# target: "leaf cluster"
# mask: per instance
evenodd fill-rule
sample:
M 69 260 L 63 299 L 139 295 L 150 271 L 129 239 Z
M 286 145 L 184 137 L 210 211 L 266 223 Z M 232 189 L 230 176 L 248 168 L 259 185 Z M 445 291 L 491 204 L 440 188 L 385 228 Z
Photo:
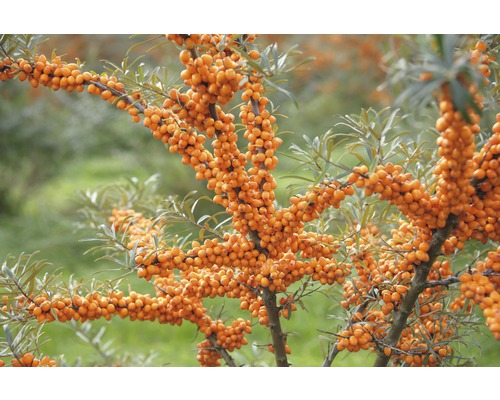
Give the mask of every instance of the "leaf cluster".
M 175 196 L 171 196 L 164 201 L 163 206 L 159 209 L 155 220 L 173 234 L 174 244 L 181 247 L 185 245 L 190 240 L 202 240 L 213 238 L 218 238 L 222 241 L 224 233 L 231 229 L 230 225 L 231 217 L 227 217 L 226 210 L 210 214 L 204 213 L 206 209 L 202 203 L 206 202 L 210 204 L 214 201 L 208 196 L 199 196 L 197 191 L 192 191 L 181 199 Z
M 302 52 L 298 49 L 298 45 L 291 46 L 288 50 L 281 52 L 277 43 L 271 43 L 260 52 L 260 56 L 258 60 L 254 60 L 245 52 L 240 52 L 242 56 L 246 58 L 247 63 L 254 71 L 262 76 L 264 84 L 269 93 L 278 92 L 286 96 L 299 109 L 299 103 L 293 93 L 285 88 L 283 84 L 287 81 L 286 77 L 299 67 L 312 61 L 313 57 L 300 58 Z M 255 45 L 249 44 L 252 48 Z
M 5 337 L 4 338 L 0 337 L 0 357 L 7 357 L 20 359 L 22 355 L 28 352 L 36 353 L 40 353 L 40 347 L 47 341 L 40 338 L 43 336 L 42 325 L 35 323 L 26 323 L 21 325 L 17 325 L 13 328 L 7 324 L 2 324 Z
M 168 91 L 174 86 L 179 84 L 179 78 L 170 78 L 170 74 L 171 68 L 161 65 L 153 67 L 149 65 L 151 61 L 147 59 L 150 54 L 158 50 L 164 50 L 163 46 L 169 44 L 164 35 L 155 35 L 143 37 L 143 35 L 133 35 L 130 39 L 139 39 L 139 41 L 130 47 L 120 64 L 114 63 L 108 60 L 103 60 L 105 63 L 105 69 L 108 73 L 117 77 L 127 88 L 127 92 L 140 91 L 143 99 L 149 104 L 155 104 L 160 107 L 167 96 L 168 98 Z M 140 54 L 136 57 L 135 52 L 140 48 Z
M 27 59 L 33 59 L 39 45 L 49 39 L 42 35 L 28 34 L 0 34 L 0 53 L 5 57 L 12 58 L 23 57 Z
M 32 297 L 41 291 L 50 287 L 57 276 L 53 273 L 46 272 L 43 276 L 39 276 L 41 272 L 50 264 L 45 261 L 35 259 L 35 254 L 22 254 L 18 257 L 7 256 L 2 265 L 0 277 L 0 296 L 7 296 L 11 304 L 6 305 L 12 305 L 19 296 L 32 300 Z
M 461 112 L 464 117 L 468 122 L 468 115 L 467 110 L 472 109 L 478 113 L 481 112 L 470 94 L 469 85 L 473 84 L 480 89 L 484 87 L 483 77 L 475 65 L 469 62 L 469 53 L 463 50 L 470 37 L 463 35 L 427 35 L 408 38 L 400 48 L 393 51 L 388 59 L 388 78 L 386 84 L 396 89 L 399 93 L 394 103 L 398 107 L 405 103 L 412 109 L 421 110 L 433 101 L 435 93 L 444 85 L 449 85 L 452 101 L 456 109 Z M 421 78 L 427 76 L 426 80 Z
M 41 273 L 50 265 L 45 261 L 36 259 L 36 253 L 32 254 L 22 254 L 18 257 L 8 256 L 2 264 L 0 275 L 0 298 L 3 305 L 0 309 L 0 321 L 5 335 L 4 339 L 0 338 L 0 357 L 6 356 L 19 358 L 24 353 L 38 351 L 43 342 L 41 341 L 42 329 L 35 319 L 29 317 L 26 309 L 38 293 L 52 290 L 57 275 L 49 272 Z

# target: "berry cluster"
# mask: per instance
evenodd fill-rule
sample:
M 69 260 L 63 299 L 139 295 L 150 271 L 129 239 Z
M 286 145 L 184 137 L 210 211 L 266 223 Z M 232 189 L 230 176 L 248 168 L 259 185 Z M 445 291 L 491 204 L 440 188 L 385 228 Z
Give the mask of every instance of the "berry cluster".
M 500 224 L 499 220 L 500 214 L 500 113 L 496 115 L 496 121 L 492 128 L 492 134 L 487 142 L 479 152 L 474 155 L 473 160 L 476 167 L 473 173 L 475 182 L 477 189 L 475 193 L 472 197 L 471 205 L 468 211 L 463 213 L 461 218 L 457 236 L 463 240 L 462 238 L 470 237 L 485 243 L 490 239 L 496 242 L 500 241 Z
M 12 358 L 11 361 L 11 366 L 14 367 L 57 367 L 57 362 L 49 357 L 50 356 L 45 356 L 40 359 L 35 357 L 34 353 L 28 352 L 21 356 Z M 5 366 L 5 362 L 0 358 L 0 367 Z
M 451 90 L 448 86 L 444 86 L 439 101 L 440 116 L 436 122 L 436 128 L 440 135 L 437 142 L 440 159 L 434 171 L 438 178 L 436 196 L 438 200 L 438 210 L 446 217 L 450 213 L 460 216 L 459 225 L 452 236 L 453 246 L 448 246 L 448 253 L 456 248 L 460 249 L 467 240 L 471 238 L 478 239 L 484 243 L 490 235 L 494 238 L 498 237 L 495 232 L 495 222 L 498 211 L 491 208 L 490 204 L 498 199 L 494 189 L 496 182 L 489 186 L 488 175 L 495 179 L 495 154 L 488 154 L 490 144 L 483 146 L 479 153 L 475 151 L 476 147 L 474 136 L 482 129 L 478 126 L 480 119 L 478 113 L 471 109 L 467 109 L 467 121 L 464 115 L 456 109 L 452 101 Z M 486 83 L 490 74 L 489 64 L 491 60 L 485 52 L 486 44 L 480 41 L 475 45 L 475 50 L 471 52 L 471 63 L 476 64 Z M 475 85 L 467 85 L 478 110 L 483 110 L 483 98 Z M 493 169 L 485 161 L 493 160 Z M 485 202 L 488 208 L 489 213 L 485 211 Z M 494 140 L 495 132 L 490 140 Z M 486 201 L 483 199 L 488 192 Z
M 347 242 L 351 262 L 350 269 L 356 269 L 357 275 L 344 283 L 342 307 L 355 311 L 344 330 L 338 333 L 337 350 L 357 351 L 361 349 L 376 348 L 392 359 L 394 364 L 404 363 L 414 366 L 425 365 L 429 366 L 439 364 L 444 357 L 444 349 L 439 356 L 439 346 L 455 333 L 449 326 L 450 322 L 438 312 L 443 308 L 442 300 L 447 293 L 442 286 L 431 287 L 424 289 L 418 298 L 418 307 L 409 315 L 414 321 L 411 329 L 404 329 L 398 342 L 392 347 L 383 346 L 383 340 L 393 321 L 394 312 L 400 308 L 419 263 L 426 262 L 418 259 L 416 255 L 419 250 L 415 250 L 415 242 L 419 246 L 429 241 L 415 235 L 417 228 L 408 223 L 401 223 L 399 229 L 393 230 L 393 238 L 385 238 L 375 226 L 368 226 L 360 229 L 357 238 L 352 237 Z M 452 275 L 449 262 L 436 261 L 432 264 L 428 280 L 443 279 Z M 435 347 L 429 348 L 428 343 L 436 343 Z M 375 253 L 373 249 L 382 249 Z
M 455 110 L 451 98 L 450 90 L 445 86 L 439 106 L 441 116 L 436 122 L 436 130 L 442 135 L 437 139 L 438 152 L 441 157 L 433 172 L 439 177 L 436 192 L 439 208 L 457 215 L 464 211 L 470 197 L 475 192 L 471 182 L 474 166 L 472 159 L 475 149 L 474 134 L 480 131 L 478 115 L 471 111 L 468 116 L 472 123 L 466 122 L 461 113 Z M 440 223 L 444 226 L 445 220 Z
M 373 173 L 369 174 L 368 166 L 355 167 L 347 179 L 347 182 L 354 184 L 357 188 L 363 188 L 365 195 L 379 194 L 379 200 L 385 200 L 394 205 L 417 226 L 434 228 L 439 226 L 436 216 L 432 212 L 437 200 L 432 199 L 426 188 L 418 179 L 414 179 L 410 173 L 404 172 L 402 166 L 389 163 L 383 165 L 378 165 Z
M 201 367 L 213 367 L 220 366 L 221 364 L 220 360 L 222 357 L 221 353 L 215 349 L 212 343 L 209 339 L 205 339 L 197 345 L 198 351 L 197 357 L 197 361 L 199 362 Z
M 351 352 L 356 352 L 362 349 L 367 350 L 374 346 L 372 338 L 373 325 L 367 324 L 354 324 L 347 329 L 342 331 L 338 333 L 338 338 L 337 347 L 339 351 L 346 349 Z
M 460 286 L 461 295 L 451 304 L 450 308 L 456 312 L 466 306 L 470 309 L 473 304 L 477 304 L 486 318 L 486 324 L 496 339 L 500 341 L 500 246 L 494 251 L 489 252 L 485 261 L 478 262 L 475 269 L 461 275 L 460 278 L 461 285 Z

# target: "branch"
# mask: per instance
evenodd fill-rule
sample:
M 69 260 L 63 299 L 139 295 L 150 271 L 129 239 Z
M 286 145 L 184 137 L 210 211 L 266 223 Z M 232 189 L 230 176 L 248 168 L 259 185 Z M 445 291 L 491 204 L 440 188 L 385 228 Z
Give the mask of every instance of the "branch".
M 337 345 L 337 343 L 336 342 L 325 359 L 322 365 L 322 367 L 330 367 L 333 362 L 333 361 L 339 352 Z M 363 313 L 366 309 L 370 302 L 371 301 L 367 299 L 364 303 L 360 304 L 354 311 L 353 314 L 356 313 Z M 352 325 L 352 321 L 349 321 L 346 326 L 344 330 L 347 330 Z
M 339 352 L 337 345 L 335 342 L 329 353 L 325 359 L 322 365 L 322 367 L 330 367 L 333 362 L 335 358 Z
M 460 282 L 460 278 L 457 276 L 453 276 L 445 279 L 430 281 L 425 284 L 425 288 L 430 288 L 440 286 L 448 286 L 452 284 Z M 500 273 L 497 273 L 490 269 L 485 271 L 480 272 L 481 275 L 488 277 L 499 277 Z
M 235 367 L 237 366 L 234 360 L 229 354 L 226 349 L 225 349 L 217 344 L 217 337 L 215 333 L 212 333 L 211 335 L 207 337 L 209 339 L 213 346 L 215 350 L 221 354 L 226 363 L 229 367 Z
M 460 282 L 460 281 L 459 277 L 455 276 L 453 276 L 446 279 L 430 281 L 425 284 L 425 288 L 431 288 L 439 286 L 445 286 L 447 287 L 452 284 Z
M 383 341 L 383 346 L 395 346 L 399 340 L 401 333 L 406 326 L 408 318 L 413 310 L 418 297 L 426 287 L 428 274 L 435 260 L 440 253 L 440 249 L 444 242 L 458 223 L 459 217 L 454 214 L 450 214 L 444 227 L 437 230 L 432 237 L 430 248 L 428 252 L 429 260 L 415 267 L 415 273 L 413 277 L 408 291 L 397 311 L 394 312 L 393 322 L 387 333 L 387 335 Z M 375 361 L 374 366 L 379 367 L 386 367 L 390 358 L 383 353 L 379 353 Z
M 262 298 L 267 312 L 269 323 L 269 327 L 271 334 L 276 362 L 278 367 L 289 367 L 285 347 L 285 335 L 282 330 L 281 326 L 279 313 L 280 309 L 276 304 L 276 293 L 267 288 L 262 288 Z M 257 232 L 251 230 L 249 233 L 251 238 L 254 243 L 257 250 L 262 253 L 268 256 L 268 251 L 260 246 Z
M 263 288 L 263 301 L 267 311 L 269 323 L 269 327 L 272 339 L 276 363 L 278 367 L 288 367 L 289 365 L 287 358 L 285 347 L 285 335 L 282 330 L 281 327 L 279 315 L 279 309 L 276 305 L 276 294 L 267 288 Z
M 114 88 L 112 88 L 103 83 L 99 81 L 95 81 L 89 80 L 91 81 L 84 81 L 83 84 L 92 84 L 102 90 L 108 90 L 114 95 L 124 99 L 125 100 L 131 105 L 137 109 L 140 113 L 144 113 L 144 112 L 147 107 L 143 106 L 139 101 L 135 100 L 129 96 L 125 93 L 118 90 Z

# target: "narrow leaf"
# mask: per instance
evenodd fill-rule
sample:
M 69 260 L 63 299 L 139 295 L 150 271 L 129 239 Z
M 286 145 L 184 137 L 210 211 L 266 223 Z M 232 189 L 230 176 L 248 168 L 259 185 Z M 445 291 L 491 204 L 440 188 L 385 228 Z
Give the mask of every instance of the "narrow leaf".
M 12 333 L 10 329 L 7 325 L 4 325 L 4 328 L 6 340 L 9 346 L 12 346 L 13 340 Z

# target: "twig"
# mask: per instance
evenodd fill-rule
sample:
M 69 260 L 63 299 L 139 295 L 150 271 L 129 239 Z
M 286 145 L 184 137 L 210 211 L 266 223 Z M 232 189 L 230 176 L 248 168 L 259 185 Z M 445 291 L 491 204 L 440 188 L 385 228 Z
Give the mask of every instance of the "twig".
M 91 81 L 86 81 L 82 83 L 87 84 L 92 84 L 102 90 L 109 90 L 114 95 L 120 97 L 124 99 L 130 104 L 137 109 L 140 113 L 144 113 L 144 112 L 147 107 L 144 106 L 139 102 L 135 100 L 126 94 L 114 88 L 112 88 L 103 83 L 99 81 L 95 81 L 89 80 Z
M 253 287 L 244 282 L 238 281 L 238 283 L 246 288 L 250 291 L 257 297 L 261 296 L 261 293 L 258 288 Z
M 186 221 L 186 222 L 200 229 L 200 230 L 204 230 L 208 232 L 222 241 L 225 241 L 224 237 L 222 236 L 218 233 L 192 220 L 183 213 L 181 212 L 180 212 L 176 214 Z
M 459 277 L 455 276 L 453 276 L 448 278 L 439 280 L 430 281 L 425 284 L 425 288 L 431 288 L 439 286 L 445 286 L 447 287 L 452 284 L 460 282 L 460 281 Z
M 333 346 L 329 352 L 322 365 L 322 367 L 330 367 L 333 362 L 335 358 L 339 352 L 337 345 L 337 343 L 334 343 Z
M 9 277 L 14 281 L 14 283 L 17 288 L 26 299 L 31 303 L 36 304 L 34 300 L 25 292 L 22 286 L 16 277 L 14 275 Z
M 112 354 L 111 350 L 109 353 L 105 351 L 104 347 L 99 340 L 94 339 L 100 334 L 98 334 L 93 337 L 90 335 L 90 331 L 84 328 L 84 325 L 76 323 L 72 323 L 71 326 L 73 330 L 80 334 L 80 338 L 92 346 L 103 360 L 107 366 L 111 366 L 113 363 Z
M 440 286 L 448 286 L 452 284 L 460 282 L 460 278 L 457 276 L 453 276 L 445 279 L 430 281 L 425 284 L 425 288 L 430 288 Z M 496 273 L 491 270 L 492 269 L 480 272 L 481 275 L 488 277 L 496 277 L 500 276 L 500 273 Z

